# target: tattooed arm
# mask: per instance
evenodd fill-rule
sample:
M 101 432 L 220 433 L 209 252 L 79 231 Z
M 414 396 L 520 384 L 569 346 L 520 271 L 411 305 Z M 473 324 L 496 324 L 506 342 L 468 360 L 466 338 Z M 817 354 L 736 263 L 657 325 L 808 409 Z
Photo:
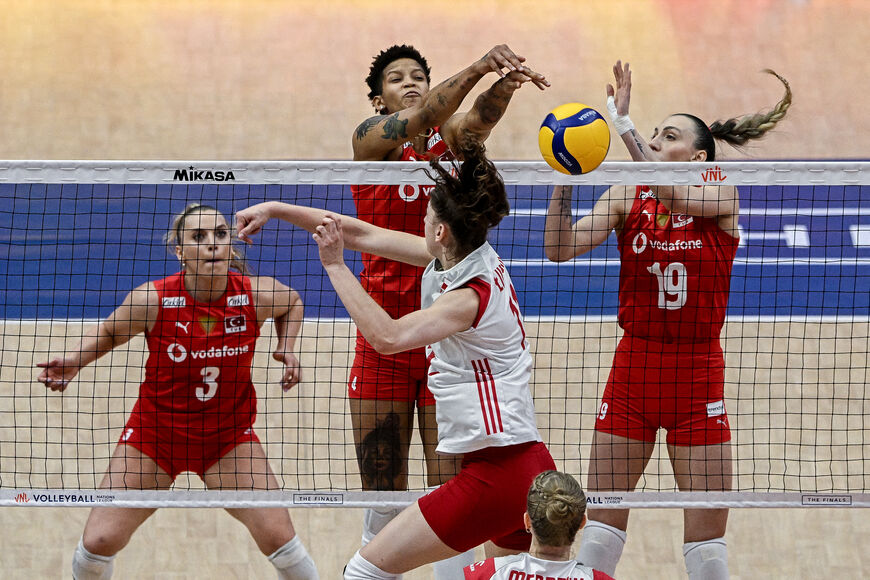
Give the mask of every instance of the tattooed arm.
M 458 151 L 460 141 L 468 135 L 481 142 L 487 139 L 491 131 L 502 117 L 514 93 L 525 83 L 533 80 L 530 69 L 526 68 L 526 74 L 516 71 L 511 71 L 504 77 L 495 82 L 489 89 L 478 96 L 471 110 L 467 113 L 455 114 L 442 126 L 441 133 L 451 150 Z M 543 89 L 545 85 L 537 85 Z
M 631 93 L 631 70 L 628 62 L 623 65 L 621 61 L 617 61 L 613 68 L 616 87 L 608 84 L 606 90 L 607 98 L 614 97 L 613 104 L 616 108 L 616 115 L 626 120 L 631 128 L 620 135 L 633 161 L 650 161 L 654 160 L 647 142 L 637 131 L 628 119 Z M 614 123 L 618 122 L 617 118 Z
M 545 85 L 544 77 L 525 68 L 522 63 L 526 59 L 517 55 L 505 45 L 499 45 L 487 53 L 482 59 L 431 89 L 418 105 L 387 115 L 377 115 L 366 120 L 356 128 L 352 140 L 355 160 L 389 160 L 390 154 L 406 141 L 429 128 L 441 125 L 453 115 L 467 94 L 485 74 L 496 70 L 503 77 L 502 69 L 506 68 L 510 71 L 522 71 L 522 75 L 536 84 Z
M 629 191 L 625 186 L 614 186 L 607 190 L 598 200 L 589 214 L 574 223 L 571 208 L 573 187 L 559 185 L 554 187 L 546 219 L 544 242 L 545 253 L 548 259 L 555 262 L 563 262 L 590 251 L 605 241 L 612 230 L 620 227 L 626 210 L 626 203 Z

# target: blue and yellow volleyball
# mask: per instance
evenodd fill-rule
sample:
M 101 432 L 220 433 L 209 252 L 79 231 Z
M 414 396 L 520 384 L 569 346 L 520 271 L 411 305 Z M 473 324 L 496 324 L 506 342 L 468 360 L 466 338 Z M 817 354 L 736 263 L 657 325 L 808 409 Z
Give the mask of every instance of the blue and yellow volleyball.
M 606 121 L 598 111 L 581 103 L 567 103 L 557 107 L 548 114 L 541 125 L 539 132 L 539 147 L 544 160 L 552 167 L 561 173 L 576 175 L 588 173 L 598 167 L 606 157 L 610 144 L 610 132 Z

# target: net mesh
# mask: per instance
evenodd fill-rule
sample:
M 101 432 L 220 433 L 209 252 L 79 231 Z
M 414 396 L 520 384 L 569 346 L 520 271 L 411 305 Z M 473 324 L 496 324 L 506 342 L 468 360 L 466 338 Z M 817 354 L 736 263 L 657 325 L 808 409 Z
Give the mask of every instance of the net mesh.
M 291 501 L 299 505 L 368 505 L 408 502 L 426 489 L 425 466 L 417 435 L 411 445 L 408 492 L 361 492 L 347 400 L 347 383 L 357 334 L 319 262 L 317 247 L 306 231 L 273 221 L 245 252 L 256 274 L 275 277 L 299 291 L 305 305 L 305 318 L 297 348 L 304 380 L 286 395 L 278 385 L 283 367 L 269 356 L 276 341 L 273 323 L 264 324 L 252 367 L 258 397 L 257 432 L 282 489 L 272 492 L 206 491 L 196 475 L 181 474 L 170 491 L 97 490 L 139 391 L 148 350 L 141 334 L 84 369 L 62 395 L 36 382 L 36 364 L 63 353 L 120 304 L 135 286 L 176 273 L 180 265 L 162 240 L 173 218 L 192 202 L 211 204 L 227 216 L 260 201 L 278 200 L 356 215 L 350 191 L 351 183 L 394 183 L 413 188 L 429 181 L 418 164 L 290 163 L 215 163 L 208 169 L 168 162 L 6 162 L 0 169 L 0 504 L 19 505 L 266 505 Z M 870 400 L 867 395 L 870 330 L 870 163 L 836 163 L 606 164 L 588 176 L 563 177 L 536 163 L 497 163 L 508 185 L 512 213 L 489 236 L 515 284 L 535 362 L 532 387 L 541 433 L 559 468 L 584 479 L 593 425 L 621 331 L 617 324 L 619 259 L 614 236 L 589 254 L 565 263 L 550 263 L 543 254 L 544 219 L 553 183 L 575 183 L 574 218 L 587 214 L 598 197 L 611 185 L 684 183 L 705 186 L 720 183 L 739 185 L 741 242 L 735 259 L 722 345 L 725 352 L 725 398 L 735 450 L 733 493 L 677 493 L 663 433 L 635 493 L 599 494 L 601 504 L 651 506 L 866 505 L 869 489 Z M 357 254 L 346 253 L 349 267 L 357 274 L 363 266 Z

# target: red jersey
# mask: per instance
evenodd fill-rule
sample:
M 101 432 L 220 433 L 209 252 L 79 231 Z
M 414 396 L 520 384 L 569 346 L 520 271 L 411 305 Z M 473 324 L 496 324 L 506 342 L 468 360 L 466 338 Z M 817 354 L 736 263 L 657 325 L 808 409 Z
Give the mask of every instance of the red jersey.
M 647 186 L 638 186 L 633 204 L 617 240 L 621 261 L 619 295 L 619 325 L 629 334 L 663 342 L 690 342 L 718 338 L 724 321 L 729 293 L 731 271 L 739 240 L 718 227 L 716 219 L 670 213 Z
M 144 420 L 175 431 L 183 431 L 188 439 L 208 439 L 218 432 L 244 430 L 252 426 L 256 413 L 255 391 L 251 379 L 251 367 L 256 341 L 260 333 L 250 280 L 241 274 L 230 271 L 226 293 L 214 302 L 204 303 L 194 300 L 184 287 L 184 272 L 154 282 L 160 302 L 159 312 L 154 326 L 146 335 L 149 352 L 144 381 L 133 413 L 140 413 Z
M 433 186 L 417 184 L 391 185 L 369 185 L 351 185 L 352 193 L 359 219 L 377 226 L 420 236 L 424 235 L 424 219 L 428 204 L 429 193 Z M 420 285 L 423 268 L 386 259 L 379 256 L 362 253 L 364 268 L 360 275 L 361 285 L 391 317 L 397 318 L 420 309 Z M 402 146 L 401 161 L 427 161 L 434 158 L 453 159 L 437 127 L 430 130 L 426 140 L 426 150 L 418 153 L 409 141 Z

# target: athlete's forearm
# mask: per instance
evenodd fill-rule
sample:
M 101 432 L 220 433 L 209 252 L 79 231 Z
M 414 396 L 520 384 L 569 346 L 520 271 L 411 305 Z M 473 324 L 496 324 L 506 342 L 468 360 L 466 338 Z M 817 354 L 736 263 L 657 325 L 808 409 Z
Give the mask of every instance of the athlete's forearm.
M 344 263 L 324 266 L 335 290 L 360 332 L 371 345 L 379 352 L 387 354 L 390 350 L 391 338 L 397 322 L 386 313 L 380 305 L 366 292 L 350 269 Z
M 300 333 L 304 312 L 304 306 L 300 296 L 295 290 L 291 290 L 291 304 L 287 312 L 282 315 L 275 317 L 274 321 L 278 340 L 278 344 L 275 351 L 280 353 L 285 352 L 290 353 L 294 352 L 296 342 Z
M 652 161 L 653 159 L 649 146 L 646 142 L 635 129 L 634 129 L 620 135 L 633 161 Z
M 552 261 L 559 262 L 568 260 L 574 257 L 574 250 L 573 217 L 571 208 L 573 192 L 573 186 L 558 185 L 554 188 L 548 208 L 545 225 L 544 242 L 546 256 Z
M 509 88 L 508 78 L 502 78 L 497 81 L 487 90 L 478 96 L 472 108 L 463 121 L 461 129 L 465 132 L 475 135 L 482 134 L 487 135 L 501 119 L 505 112 L 515 91 Z

